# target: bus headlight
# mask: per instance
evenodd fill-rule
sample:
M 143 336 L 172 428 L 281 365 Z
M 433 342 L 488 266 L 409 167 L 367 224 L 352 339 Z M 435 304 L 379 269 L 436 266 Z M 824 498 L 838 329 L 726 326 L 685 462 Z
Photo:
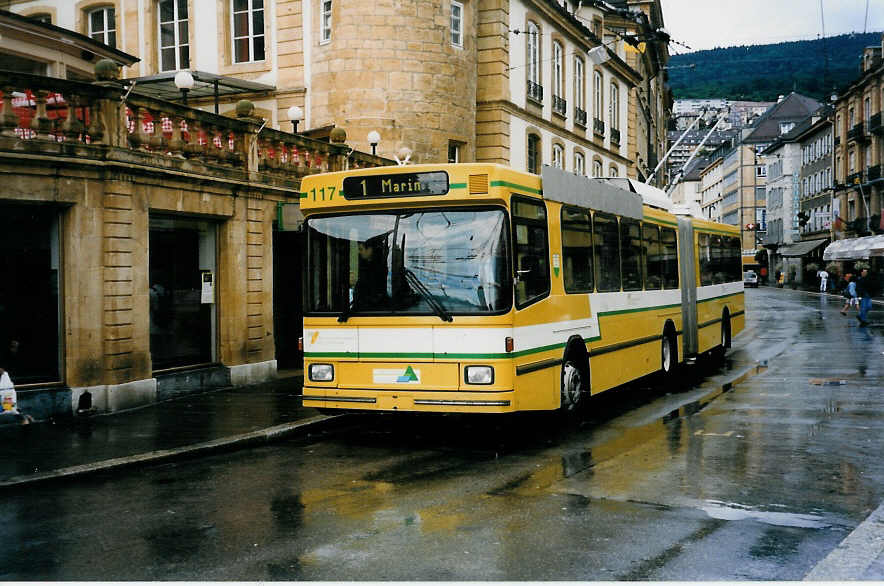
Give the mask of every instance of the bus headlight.
M 332 381 L 334 378 L 334 367 L 330 364 L 311 364 L 309 368 L 309 377 L 311 381 L 324 382 Z
M 465 370 L 465 379 L 468 384 L 492 384 L 494 381 L 494 369 L 490 366 L 467 366 Z

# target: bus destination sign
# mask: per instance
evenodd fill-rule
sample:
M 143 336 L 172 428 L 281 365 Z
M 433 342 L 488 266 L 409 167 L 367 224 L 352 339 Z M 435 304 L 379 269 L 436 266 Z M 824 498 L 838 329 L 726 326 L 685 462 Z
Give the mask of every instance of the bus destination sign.
M 343 194 L 346 199 L 364 199 L 398 197 L 427 196 L 444 195 L 449 192 L 449 180 L 447 172 L 441 171 L 391 174 L 346 177 L 343 181 Z

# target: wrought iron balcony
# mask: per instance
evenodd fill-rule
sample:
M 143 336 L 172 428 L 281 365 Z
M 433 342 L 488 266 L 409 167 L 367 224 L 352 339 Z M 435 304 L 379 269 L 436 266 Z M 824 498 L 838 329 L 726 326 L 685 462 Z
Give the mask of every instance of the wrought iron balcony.
M 530 80 L 527 80 L 527 95 L 528 99 L 533 101 L 541 105 L 543 101 L 543 87 L 540 85 Z
M 863 123 L 860 123 L 853 126 L 848 132 L 847 137 L 848 141 L 866 142 L 870 138 Z
M 611 142 L 619 145 L 620 143 L 620 133 L 619 129 L 613 128 L 611 128 Z
M 578 107 L 575 107 L 575 122 L 576 124 L 585 128 L 587 124 L 587 115 L 586 111 Z
M 603 121 L 597 118 L 593 118 L 593 131 L 595 135 L 601 136 L 605 136 L 605 125 Z
M 566 116 L 567 106 L 566 100 L 558 96 L 553 95 L 553 112 L 562 116 Z

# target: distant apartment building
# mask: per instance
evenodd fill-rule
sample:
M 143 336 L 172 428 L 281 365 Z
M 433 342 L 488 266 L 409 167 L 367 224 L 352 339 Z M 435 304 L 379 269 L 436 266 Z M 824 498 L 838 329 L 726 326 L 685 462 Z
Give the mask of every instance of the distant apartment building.
M 716 130 L 707 139 L 710 129 L 691 130 L 686 134 L 682 131 L 668 131 L 667 136 L 671 150 L 667 163 L 667 170 L 669 178 L 673 180 L 691 156 L 695 149 L 706 139 L 701 151 L 705 152 L 712 152 L 726 143 L 730 143 L 739 136 L 739 130 Z M 677 140 L 684 135 L 680 142 Z M 677 141 L 679 144 L 673 147 Z
M 670 194 L 670 198 L 673 204 L 690 210 L 691 215 L 698 217 L 702 217 L 701 198 L 701 174 L 703 170 L 708 164 L 709 160 L 705 158 L 701 158 L 693 161 L 690 165 L 681 181 L 676 185 Z
M 811 98 L 792 92 L 767 109 L 750 127 L 742 130 L 741 144 L 725 157 L 723 196 L 723 221 L 740 227 L 745 250 L 756 249 L 763 239 L 767 221 L 766 194 L 767 165 L 759 155 L 778 138 L 796 128 L 794 127 L 822 105 Z
M 722 183 L 723 179 L 722 173 L 724 158 L 720 155 L 713 155 L 710 161 L 700 173 L 700 198 L 701 216 L 713 221 L 721 222 Z
M 882 164 L 884 160 L 884 124 L 882 120 L 884 109 L 884 63 L 882 59 L 882 46 L 866 48 L 862 59 L 860 76 L 846 87 L 839 91 L 835 107 L 834 146 L 835 167 L 834 174 L 835 188 L 833 206 L 843 224 L 836 227 L 839 237 L 862 237 L 884 232 L 884 222 L 882 218 L 882 193 L 884 189 L 882 174 Z

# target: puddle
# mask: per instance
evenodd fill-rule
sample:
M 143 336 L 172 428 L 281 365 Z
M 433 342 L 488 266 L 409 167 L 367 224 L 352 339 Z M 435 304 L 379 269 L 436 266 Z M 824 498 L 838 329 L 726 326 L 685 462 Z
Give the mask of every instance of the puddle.
M 831 527 L 831 523 L 826 522 L 823 518 L 812 514 L 791 513 L 757 510 L 747 506 L 731 503 L 724 503 L 717 501 L 706 501 L 698 507 L 712 518 L 729 521 L 752 520 L 771 525 L 782 527 L 791 527 L 813 529 L 819 529 Z

